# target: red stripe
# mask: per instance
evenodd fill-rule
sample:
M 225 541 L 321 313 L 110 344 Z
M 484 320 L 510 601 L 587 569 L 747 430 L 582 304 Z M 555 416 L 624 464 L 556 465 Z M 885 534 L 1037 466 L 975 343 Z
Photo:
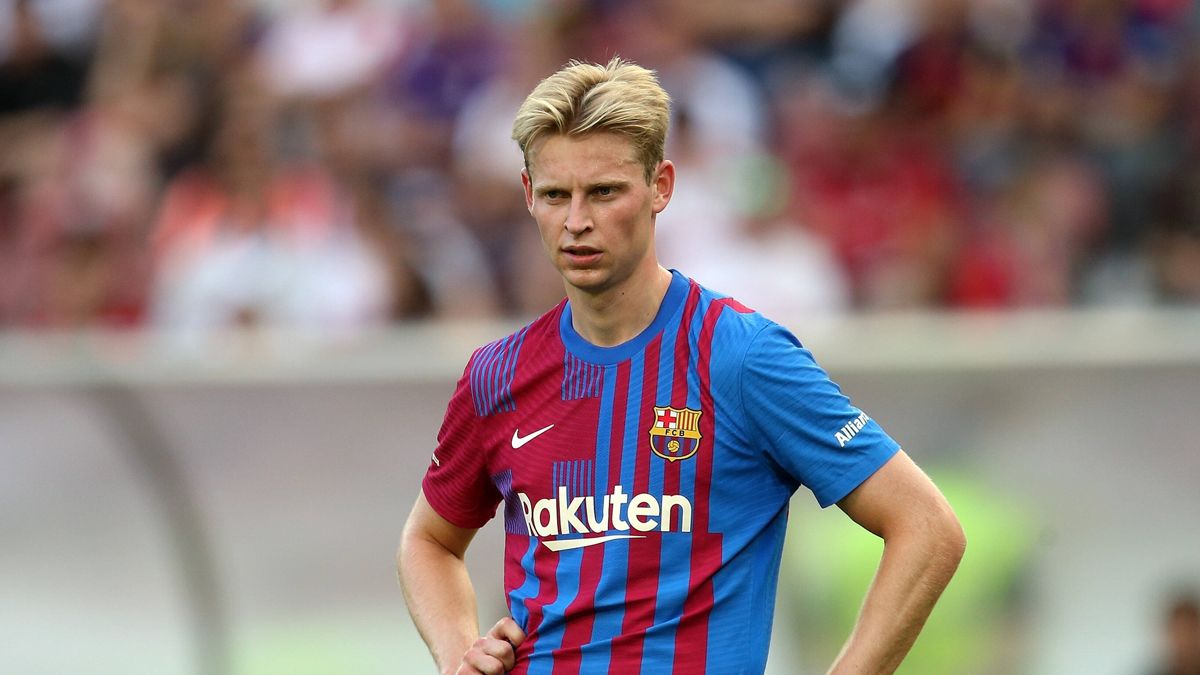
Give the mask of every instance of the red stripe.
M 671 397 L 671 407 L 686 408 L 687 398 L 687 381 L 686 377 L 690 358 L 690 346 L 689 337 L 692 321 L 699 303 L 700 289 L 698 284 L 692 281 L 690 291 L 685 304 L 682 320 L 678 328 L 674 355 L 673 386 Z
M 756 311 L 746 306 L 734 299 L 729 297 L 725 297 L 717 300 L 716 303 L 720 304 L 720 305 L 729 307 L 740 313 L 752 313 Z
M 693 514 L 692 558 L 688 592 L 676 637 L 675 653 L 675 673 L 692 673 L 705 671 L 709 617 L 714 603 L 713 588 L 713 577 L 721 566 L 722 548 L 721 534 L 709 532 L 708 511 L 712 478 L 714 438 L 714 415 L 710 373 L 712 343 L 717 321 L 728 302 L 714 301 L 706 310 L 698 343 L 697 368 L 701 401 L 700 429 L 706 452 L 697 453 L 695 493 L 696 507 Z
M 610 672 L 638 672 L 642 664 L 645 631 L 653 624 L 658 585 L 661 537 L 653 536 L 629 540 L 628 569 L 626 577 L 626 596 L 621 635 L 612 642 Z M 657 396 L 657 385 L 661 340 L 661 335 L 652 340 L 643 353 L 643 367 L 642 390 L 636 436 L 631 444 L 635 464 L 633 485 L 626 488 L 630 496 L 649 492 L 650 457 L 654 454 L 650 451 L 648 431 L 653 424 L 653 409 Z
M 690 329 L 700 298 L 700 286 L 692 281 L 675 341 L 673 376 L 669 402 L 669 406 L 679 409 L 687 408 L 687 377 L 690 355 L 690 343 L 689 339 Z M 681 462 L 667 462 L 664 468 L 664 476 L 663 495 L 680 495 L 681 477 Z

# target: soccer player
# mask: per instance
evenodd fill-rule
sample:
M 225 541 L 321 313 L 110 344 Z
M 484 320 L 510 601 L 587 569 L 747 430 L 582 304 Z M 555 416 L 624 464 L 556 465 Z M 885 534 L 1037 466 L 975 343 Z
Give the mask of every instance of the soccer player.
M 961 558 L 966 543 L 957 519 L 939 491 L 874 420 L 852 405 L 790 332 L 750 309 L 658 264 L 654 241 L 655 218 L 669 203 L 677 175 L 664 153 L 670 102 L 651 71 L 616 58 L 605 66 L 574 62 L 541 82 L 522 104 L 512 129 L 527 167 L 521 174 L 527 207 L 538 225 L 545 249 L 564 281 L 567 298 L 539 320 L 474 352 L 450 401 L 434 454 L 402 536 L 397 562 L 408 608 L 442 673 L 761 673 L 765 667 L 789 498 L 803 484 L 824 507 L 835 503 L 856 523 L 885 539 L 885 551 L 855 627 L 830 673 L 888 673 L 901 662 Z M 476 598 L 462 558 L 475 532 L 492 518 L 502 502 L 505 533 L 504 588 L 510 613 L 481 636 L 476 620 Z

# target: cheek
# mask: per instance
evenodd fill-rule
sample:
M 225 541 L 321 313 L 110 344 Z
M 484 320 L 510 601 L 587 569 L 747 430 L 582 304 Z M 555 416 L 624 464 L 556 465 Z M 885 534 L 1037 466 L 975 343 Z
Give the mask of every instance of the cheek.
M 560 223 L 556 224 L 555 214 L 543 209 L 535 209 L 533 215 L 541 238 L 547 246 L 551 246 L 557 236 Z
M 651 213 L 647 205 L 636 202 L 621 207 L 618 211 L 612 214 L 613 220 L 620 223 L 620 227 L 625 239 L 630 241 L 643 238 L 649 234 L 650 230 L 648 224 L 651 218 Z

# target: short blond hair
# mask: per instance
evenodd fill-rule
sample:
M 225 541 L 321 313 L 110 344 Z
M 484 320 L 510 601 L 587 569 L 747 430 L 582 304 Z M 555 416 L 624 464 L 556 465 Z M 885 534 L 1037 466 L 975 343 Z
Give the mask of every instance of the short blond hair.
M 549 134 L 580 135 L 601 131 L 613 132 L 629 138 L 636 150 L 648 184 L 663 157 L 670 112 L 670 100 L 653 71 L 615 56 L 605 66 L 573 60 L 561 69 L 540 82 L 522 104 L 514 120 L 512 136 L 521 149 L 528 171 L 530 148 L 540 139 Z

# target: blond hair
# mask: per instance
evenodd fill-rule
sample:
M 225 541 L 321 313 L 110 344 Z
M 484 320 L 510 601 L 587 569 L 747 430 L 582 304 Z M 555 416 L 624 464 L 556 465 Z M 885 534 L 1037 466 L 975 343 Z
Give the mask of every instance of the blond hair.
M 528 170 L 530 162 L 529 151 L 536 141 L 549 134 L 582 135 L 603 130 L 626 136 L 634 146 L 649 184 L 663 156 L 669 117 L 670 101 L 654 72 L 615 56 L 605 66 L 573 60 L 557 72 L 542 80 L 521 105 L 514 121 L 512 136 L 521 149 Z

